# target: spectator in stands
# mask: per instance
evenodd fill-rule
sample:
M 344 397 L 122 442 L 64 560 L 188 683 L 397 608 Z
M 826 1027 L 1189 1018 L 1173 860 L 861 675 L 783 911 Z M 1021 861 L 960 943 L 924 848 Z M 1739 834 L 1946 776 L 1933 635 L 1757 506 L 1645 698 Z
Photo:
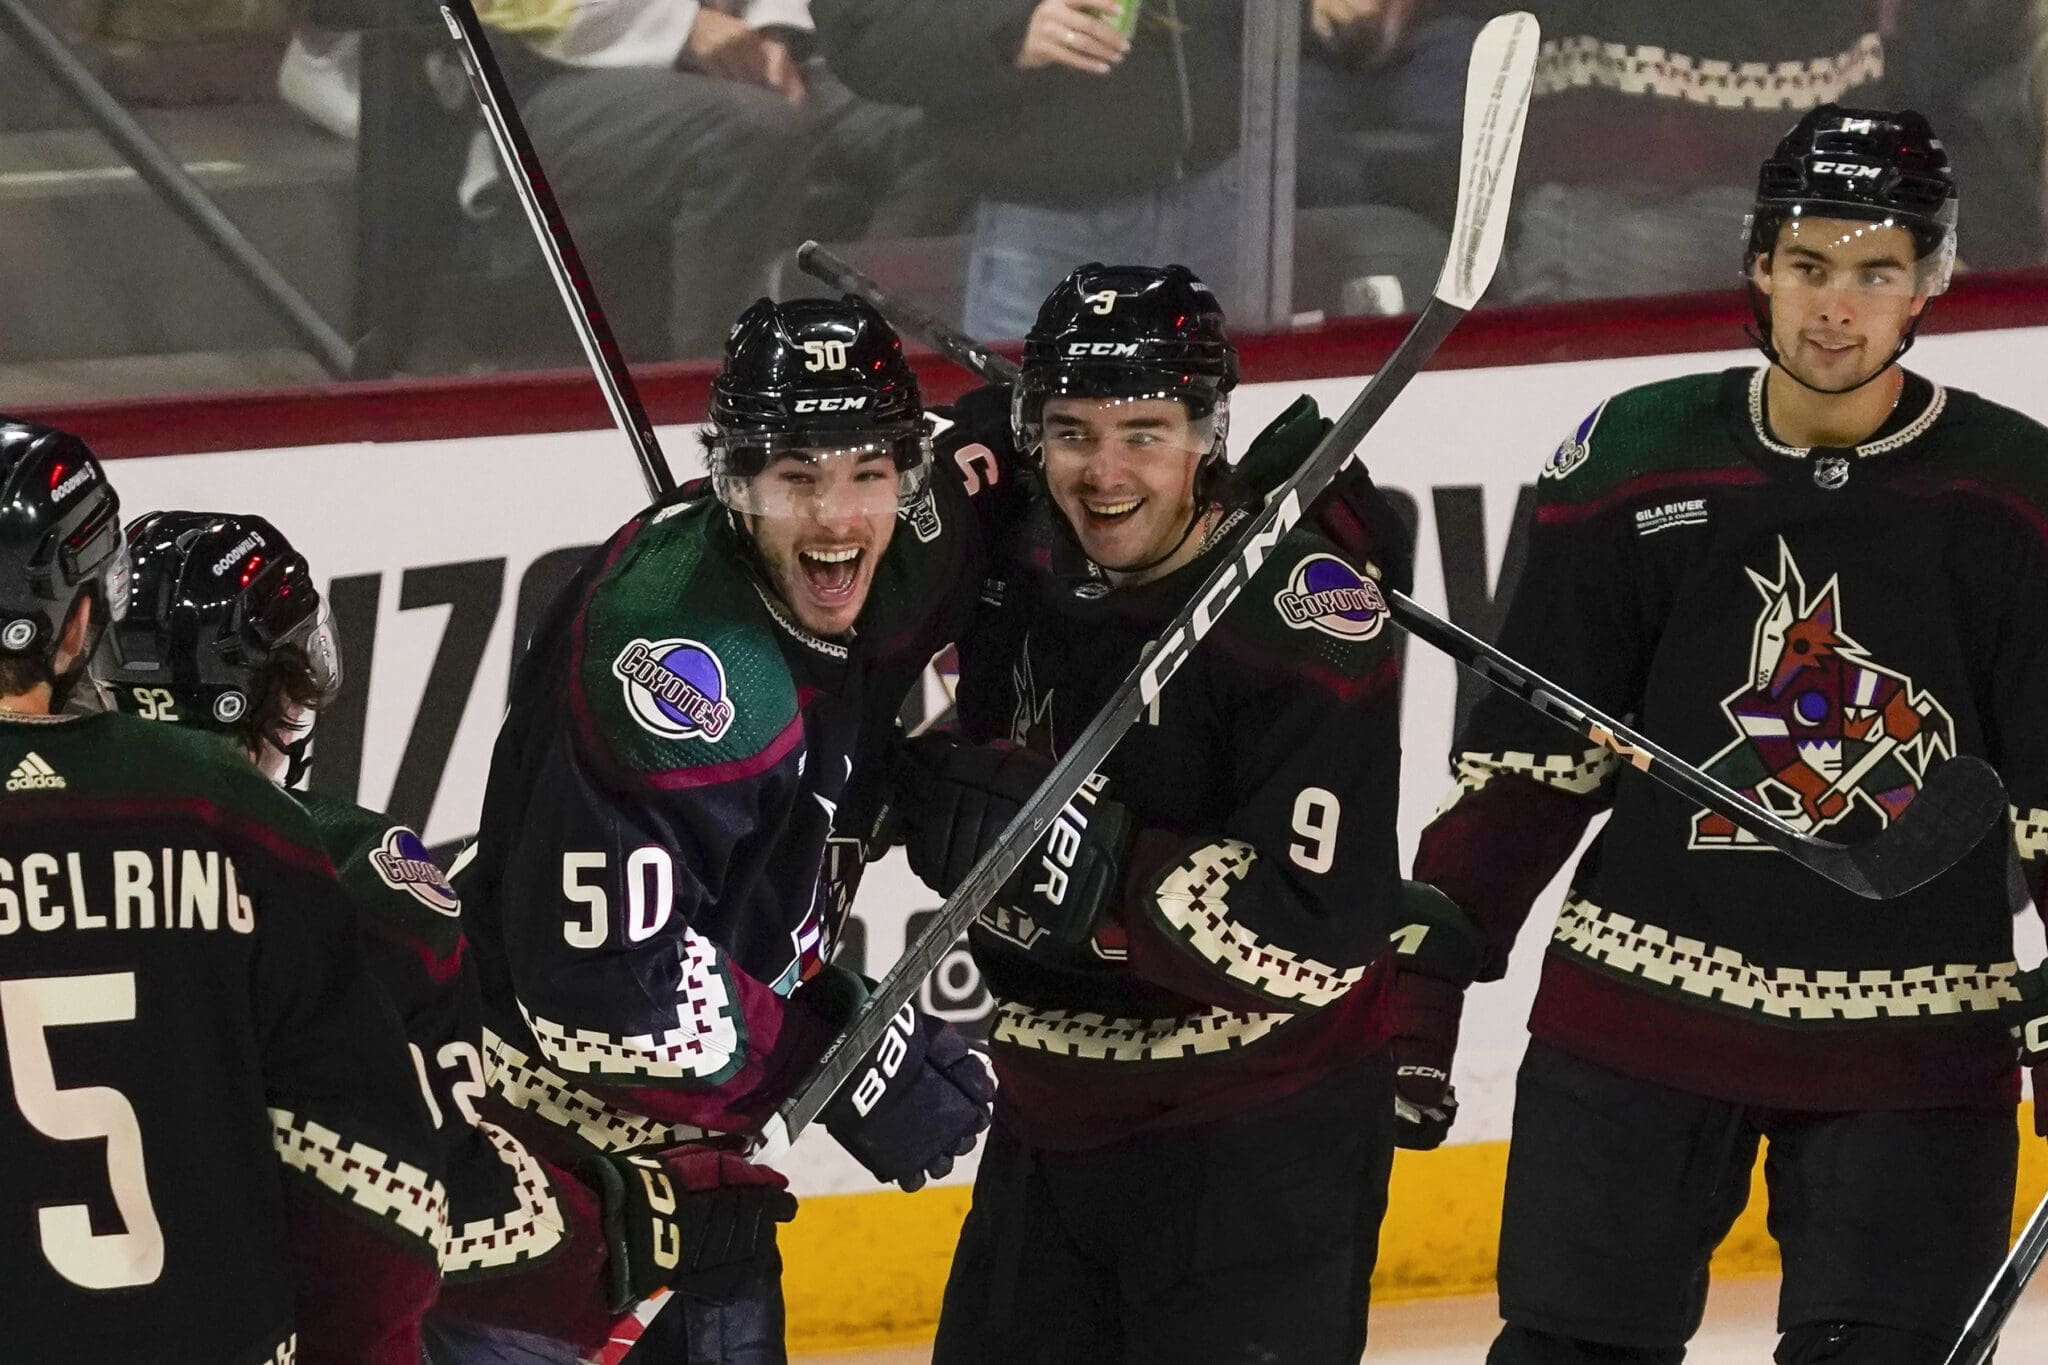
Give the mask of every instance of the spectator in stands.
M 803 0 L 486 0 L 479 14 L 492 29 L 520 40 L 495 44 L 537 149 L 629 355 L 703 355 L 717 352 L 732 317 L 771 285 L 771 270 L 806 234 L 798 220 L 812 163 L 842 168 L 832 183 L 873 205 L 913 155 L 915 115 L 857 100 L 818 64 L 805 64 L 811 29 Z M 481 191 L 473 176 L 465 196 L 473 214 L 488 214 L 499 260 L 532 260 L 523 224 L 504 193 Z M 874 173 L 849 180 L 842 165 L 857 155 Z
M 1483 14 L 1473 0 L 1310 0 L 1300 71 L 1297 177 L 1296 304 L 1301 309 L 1339 315 L 1400 312 L 1417 307 L 1441 264 L 1454 205 L 1466 66 Z
M 812 0 L 825 58 L 854 90 L 873 98 L 927 110 L 951 175 L 976 198 L 964 324 L 977 335 L 1015 339 L 1026 332 L 1044 295 L 1081 261 L 1182 261 L 1192 266 L 1227 301 L 1234 299 L 1238 113 L 1243 18 L 1239 0 Z M 1121 32 L 1127 2 L 1136 10 L 1128 37 Z
M 1741 222 L 1754 192 L 1755 148 L 1773 144 L 1805 111 L 1826 102 L 1880 106 L 1887 100 L 1885 15 L 1899 0 L 1808 0 L 1807 4 L 1646 4 L 1639 0 L 1521 0 L 1540 20 L 1544 34 L 1520 175 L 1520 195 L 1500 292 L 1521 301 L 1637 295 L 1736 287 L 1728 225 Z

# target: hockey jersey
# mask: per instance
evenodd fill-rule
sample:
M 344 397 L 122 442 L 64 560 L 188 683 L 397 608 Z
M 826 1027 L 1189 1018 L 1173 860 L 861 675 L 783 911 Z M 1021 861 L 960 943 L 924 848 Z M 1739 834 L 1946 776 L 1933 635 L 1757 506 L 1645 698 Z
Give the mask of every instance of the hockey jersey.
M 871 808 L 850 783 L 860 736 L 889 730 L 905 694 L 962 618 L 980 551 L 976 508 L 1007 496 L 1011 482 L 997 469 L 945 460 L 917 504 L 904 508 L 852 640 L 823 640 L 803 630 L 753 568 L 752 550 L 716 501 L 687 492 L 636 517 L 595 554 L 550 610 L 520 666 L 488 782 L 476 855 L 458 879 L 481 976 L 494 1099 L 512 1129 L 562 1155 L 666 1146 L 708 1133 L 754 1135 L 824 1047 L 837 1023 L 808 1008 L 800 987 L 829 960 L 863 865 L 856 807 Z
M 1206 1122 L 1291 1093 L 1375 1052 L 1388 1037 L 1382 1006 L 1400 891 L 1394 828 L 1398 794 L 1400 653 L 1363 535 L 1341 545 L 1310 521 L 1289 533 L 1100 770 L 1139 828 L 1117 902 L 1091 942 L 1068 951 L 1041 942 L 1038 927 L 997 901 L 974 925 L 969 940 L 996 1005 L 988 1033 L 999 1078 L 997 1118 L 1035 1147 L 1084 1149 L 1164 1127 Z M 984 584 L 977 621 L 960 643 L 959 725 L 969 740 L 1016 742 L 1056 756 L 1081 732 L 1197 588 L 1232 550 L 1243 511 L 1218 523 L 1195 561 L 1151 583 L 1111 590 L 1041 503 Z
M 0 1021 L 0 1074 L 8 1079 L 0 1130 L 0 1275 L 9 1287 L 0 1321 L 0 1358 L 115 1364 L 147 1359 L 225 1365 L 293 1361 L 417 1365 L 419 1318 L 434 1297 L 436 1253 L 446 1233 L 447 1199 L 426 1112 L 398 1020 L 366 972 L 348 906 L 316 830 L 295 804 L 216 739 L 113 713 L 82 718 L 0 721 Z
M 2015 994 L 2009 862 L 2015 852 L 2038 901 L 2048 847 L 2048 430 L 1996 404 L 1910 376 L 1888 423 L 1857 449 L 1794 449 L 1770 431 L 1763 371 L 1740 369 L 1654 384 L 1610 399 L 1583 422 L 1543 468 L 1527 566 L 1498 640 L 1503 649 L 1819 837 L 1845 842 L 1869 837 L 1908 811 L 1927 774 L 1953 754 L 1978 754 L 1999 769 L 2015 804 L 2012 820 L 1941 877 L 1894 901 L 1869 902 L 1814 875 L 1503 694 L 1484 697 L 1456 745 L 1452 796 L 1422 837 L 1414 875 L 1443 889 L 1479 922 L 1491 945 L 1486 976 L 1498 976 L 1532 900 L 1569 856 L 1596 811 L 1612 815 L 1578 866 L 1556 926 L 1530 1026 L 1538 1039 L 1625 1073 L 1733 1102 L 1830 1110 L 2008 1103 L 2017 1087 L 2013 1044 L 1995 1011 Z
M 479 1116 L 485 1088 L 480 1001 L 474 968 L 466 956 L 459 896 L 413 830 L 351 803 L 316 793 L 292 793 L 311 818 L 356 910 L 370 971 L 399 1012 L 418 1073 L 426 1087 L 449 1200 L 447 1235 L 440 1249 L 440 1310 L 560 1340 L 596 1344 L 612 1323 L 603 1277 L 606 1252 L 600 1203 L 592 1188 L 530 1150 L 503 1127 Z

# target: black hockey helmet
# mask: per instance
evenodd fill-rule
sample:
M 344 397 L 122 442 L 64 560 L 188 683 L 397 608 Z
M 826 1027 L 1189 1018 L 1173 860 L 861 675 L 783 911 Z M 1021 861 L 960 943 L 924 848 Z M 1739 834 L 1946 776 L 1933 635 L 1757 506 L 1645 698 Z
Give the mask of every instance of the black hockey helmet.
M 1826 104 L 1805 114 L 1761 167 L 1755 203 L 1749 218 L 1744 274 L 1750 280 L 1758 343 L 1773 362 L 1778 358 L 1770 338 L 1768 301 L 1754 285 L 1754 264 L 1777 248 L 1785 225 L 1807 219 L 1844 219 L 1906 229 L 1916 246 L 1913 292 L 1936 296 L 1948 289 L 1955 259 L 1959 194 L 1947 154 L 1927 119 L 1919 112 L 1858 109 Z M 1912 343 L 1917 317 L 1892 359 L 1896 360 Z
M 1213 292 L 1187 266 L 1107 266 L 1092 262 L 1075 270 L 1047 297 L 1025 341 L 1022 366 L 1013 395 L 1013 433 L 1022 451 L 1040 451 L 1044 402 L 1055 397 L 1178 399 L 1194 421 L 1214 421 L 1209 461 L 1220 461 L 1227 436 L 1227 395 L 1238 381 L 1237 351 L 1227 335 L 1225 315 Z
M 314 584 L 306 559 L 265 518 L 184 510 L 145 513 L 128 527 L 135 583 L 129 615 L 107 635 L 93 669 L 116 709 L 155 719 L 180 721 L 224 733 L 239 733 L 237 725 L 275 702 L 269 693 L 279 685 L 276 666 L 294 652 L 311 687 L 311 696 L 294 698 L 316 711 L 336 698 L 343 678 L 338 642 L 326 605 Z M 304 736 L 271 735 L 278 748 L 292 755 Z
M 33 422 L 0 416 L 0 658 L 48 656 L 80 596 L 93 595 L 101 614 L 100 626 L 120 617 L 126 607 L 129 579 L 117 497 L 98 459 L 78 436 Z
M 918 382 L 892 326 L 864 299 L 849 295 L 836 299 L 801 299 L 779 304 L 763 297 L 743 313 L 730 333 L 721 370 L 713 381 L 707 448 L 713 487 L 720 500 L 737 511 L 772 514 L 776 509 L 761 505 L 753 481 L 779 454 L 854 451 L 863 459 L 886 452 L 898 476 L 895 497 L 904 504 L 922 494 L 929 476 L 930 446 Z

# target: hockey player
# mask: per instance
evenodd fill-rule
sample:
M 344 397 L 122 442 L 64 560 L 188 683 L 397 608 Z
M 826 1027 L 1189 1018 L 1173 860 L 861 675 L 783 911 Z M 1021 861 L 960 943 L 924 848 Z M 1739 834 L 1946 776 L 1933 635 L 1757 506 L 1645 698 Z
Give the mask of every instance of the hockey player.
M 448 1205 L 421 1095 L 397 1019 L 371 983 L 349 929 L 348 908 L 312 821 L 241 759 L 205 737 L 115 714 L 61 716 L 102 629 L 123 614 L 129 575 L 116 498 L 99 463 L 75 436 L 0 418 L 0 770 L 0 1066 L 9 1096 L 0 1117 L 0 1274 L 8 1285 L 0 1358 L 119 1365 L 138 1360 L 416 1365 Z
M 1398 783 L 1399 661 L 1372 552 L 1400 573 L 1407 553 L 1384 505 L 1359 475 L 1350 498 L 1331 501 L 1341 540 L 1309 522 L 1287 536 L 1140 723 L 1130 731 L 971 930 L 970 944 L 997 1005 L 990 1034 L 999 1079 L 997 1114 L 944 1300 L 936 1362 L 1357 1361 L 1396 1125 L 1390 1034 L 1388 938 L 1404 921 L 1393 830 Z M 1214 297 L 1187 269 L 1089 266 L 1079 269 L 1046 300 L 1028 340 L 1014 400 L 1014 442 L 1037 464 L 1043 495 L 1034 518 L 992 568 L 974 629 L 961 641 L 960 737 L 913 740 L 895 788 L 913 869 L 949 892 L 1231 546 L 1256 497 L 1223 462 L 1236 357 Z M 1256 443 L 1246 463 L 1291 469 L 1327 427 L 1304 401 Z
M 2048 1016 L 2039 973 L 2019 996 L 2002 834 L 1921 889 L 1880 905 L 1827 883 L 1511 700 L 1487 697 L 1458 741 L 1451 799 L 1422 837 L 1414 875 L 1445 892 L 1484 936 L 1480 979 L 1500 977 L 1521 922 L 1598 810 L 1612 815 L 1575 874 L 1552 938 L 1517 1090 L 1499 1266 L 1502 1329 L 1493 1362 L 1678 1362 L 1702 1316 L 1710 1253 L 1744 1206 L 1760 1138 L 1767 1138 L 1771 1230 L 1783 1252 L 1780 1363 L 1940 1361 L 2004 1253 L 2014 1193 L 2016 1068 L 2008 1026 Z M 1812 833 L 1843 842 L 1867 838 L 1907 810 L 1932 769 L 1954 754 L 1979 754 L 1998 768 L 2016 804 L 2013 838 L 2037 903 L 2048 846 L 2048 625 L 2048 432 L 2016 413 L 1898 366 L 1952 266 L 1957 200 L 1947 157 L 1922 116 L 1826 106 L 1803 118 L 1762 166 L 1745 263 L 1765 365 L 1667 381 L 1614 396 L 1584 421 L 1542 469 L 1529 562 L 1501 632 L 1500 646 Z
M 860 980 L 828 963 L 861 862 L 858 839 L 832 835 L 863 725 L 886 722 L 950 627 L 933 591 L 962 577 L 974 531 L 955 468 L 935 480 L 918 388 L 893 332 L 866 304 L 853 300 L 756 304 L 736 323 L 713 391 L 709 494 L 681 495 L 634 518 L 597 552 L 552 608 L 520 666 L 492 765 L 475 859 L 458 877 L 481 969 L 495 1109 L 539 1150 L 570 1156 L 658 1149 L 708 1134 L 755 1138 L 863 996 Z M 912 1188 L 946 1171 L 986 1124 L 992 1087 L 984 1065 L 941 1021 L 907 1009 L 868 1067 L 825 1110 L 824 1127 L 878 1178 Z M 771 1273 L 719 1301 L 696 1297 L 656 1319 L 654 1332 L 689 1327 L 695 1359 L 776 1360 L 782 1357 L 780 1287 Z
M 592 1347 L 602 1344 L 617 1313 L 661 1285 L 724 1279 L 773 1254 L 773 1221 L 795 1211 L 779 1177 L 706 1147 L 686 1147 L 635 1158 L 596 1156 L 580 1167 L 586 1182 L 535 1156 L 475 1108 L 485 1086 L 474 968 L 464 960 L 460 901 L 413 831 L 351 803 L 316 793 L 291 792 L 311 817 L 354 903 L 373 975 L 400 1012 L 439 1138 L 450 1203 L 449 1234 L 441 1249 L 441 1311 Z M 131 611 L 110 633 L 94 670 L 110 703 L 123 711 L 220 735 L 287 789 L 297 779 L 318 713 L 336 699 L 343 679 L 339 643 L 306 561 L 271 523 L 255 516 L 163 511 L 139 518 L 126 533 L 132 560 Z M 429 1325 L 429 1337 L 462 1336 L 461 1324 Z M 683 1192 L 681 1207 L 660 1208 L 668 1191 Z M 673 1249 L 667 1267 L 656 1262 L 657 1243 Z

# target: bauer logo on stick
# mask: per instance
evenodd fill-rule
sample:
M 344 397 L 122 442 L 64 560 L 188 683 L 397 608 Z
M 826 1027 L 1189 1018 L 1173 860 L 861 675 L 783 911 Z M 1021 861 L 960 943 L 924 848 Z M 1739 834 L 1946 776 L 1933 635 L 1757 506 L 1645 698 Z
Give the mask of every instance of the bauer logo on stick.
M 724 737 L 735 717 L 735 709 L 727 694 L 727 679 L 717 653 L 698 642 L 681 638 L 657 641 L 633 640 L 614 661 L 613 672 L 622 682 L 626 704 L 637 723 L 654 734 L 675 739 L 702 738 L 714 744 Z
M 399 826 L 388 830 L 380 847 L 371 853 L 369 862 L 380 878 L 394 890 L 402 891 L 438 913 L 452 917 L 460 914 L 460 898 L 437 863 L 432 860 L 418 835 L 408 827 Z
M 1339 638 L 1364 640 L 1378 635 L 1387 620 L 1388 608 L 1378 585 L 1335 556 L 1317 553 L 1302 560 L 1291 573 L 1288 586 L 1273 599 L 1282 619 L 1294 629 L 1315 629 Z

